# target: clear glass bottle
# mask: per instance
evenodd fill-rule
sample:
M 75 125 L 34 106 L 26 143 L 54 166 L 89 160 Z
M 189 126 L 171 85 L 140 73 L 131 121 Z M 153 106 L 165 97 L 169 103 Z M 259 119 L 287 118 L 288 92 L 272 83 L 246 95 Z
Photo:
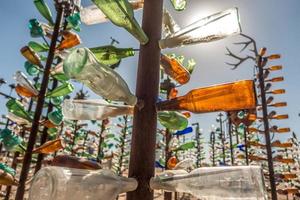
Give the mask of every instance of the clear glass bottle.
M 34 86 L 31 81 L 27 78 L 25 74 L 19 71 L 17 71 L 14 76 L 15 81 L 16 79 L 17 84 L 21 86 L 31 93 L 34 95 L 32 96 L 38 96 L 39 92 L 38 91 Z
M 122 101 L 130 105 L 136 105 L 137 99 L 130 91 L 127 84 L 118 73 L 106 66 L 102 65 L 98 62 L 96 58 L 91 51 L 87 48 L 79 48 L 73 50 L 67 57 L 64 61 L 63 67 L 65 75 L 70 78 L 81 82 L 88 86 L 92 91 L 106 99 L 117 101 Z
M 101 170 L 93 171 L 76 169 L 56 167 L 45 167 L 38 172 L 35 176 L 32 183 L 29 193 L 29 200 L 70 200 L 68 199 L 77 200 L 90 200 L 94 199 L 101 200 L 115 200 L 118 194 L 127 192 L 132 191 L 136 189 L 138 185 L 137 181 L 135 179 L 131 178 L 120 177 L 108 170 Z
M 63 115 L 65 119 L 74 120 L 102 120 L 108 118 L 115 117 L 121 115 L 128 115 L 133 114 L 133 106 L 120 105 L 112 104 L 108 103 L 103 100 L 64 100 L 63 104 L 62 105 L 62 109 Z
M 97 24 L 99 23 L 103 23 L 109 21 L 109 20 L 103 12 L 95 5 L 90 5 L 92 6 L 85 7 L 81 9 L 80 14 L 81 20 L 84 24 L 89 25 Z M 137 10 L 143 7 L 143 1 L 145 0 L 129 0 L 129 2 L 132 6 L 134 10 Z
M 158 119 L 161 124 L 162 125 L 167 128 L 173 130 L 182 130 L 186 128 L 188 124 L 188 120 L 187 119 L 184 115 L 179 112 L 173 111 L 161 111 L 163 112 L 158 112 Z
M 134 17 L 133 7 L 131 5 L 128 1 L 129 0 L 120 0 L 116 1 L 106 0 L 92 0 L 99 9 L 117 26 L 123 27 L 124 28 L 130 33 L 138 40 L 139 40 L 141 44 L 146 44 L 149 40 L 147 36 Z
M 237 8 L 233 8 L 225 11 L 214 14 L 205 18 L 199 20 L 189 25 L 166 38 L 160 40 L 159 44 L 161 49 L 178 47 L 186 45 L 210 42 L 222 39 L 228 36 L 235 34 L 239 34 L 241 31 L 238 10 Z
M 163 31 L 163 38 L 166 38 L 180 30 L 180 27 L 179 26 L 175 21 L 169 12 L 165 9 L 164 8 L 163 17 L 162 23 Z
M 183 170 L 179 170 L 167 171 L 164 173 L 151 179 L 150 183 L 151 189 L 161 189 L 174 192 L 183 192 L 191 194 L 198 198 L 208 200 L 215 200 L 219 199 L 226 200 L 267 200 L 267 194 L 264 183 L 262 169 L 258 166 L 237 166 L 233 167 L 205 167 L 196 169 L 189 173 L 188 173 Z

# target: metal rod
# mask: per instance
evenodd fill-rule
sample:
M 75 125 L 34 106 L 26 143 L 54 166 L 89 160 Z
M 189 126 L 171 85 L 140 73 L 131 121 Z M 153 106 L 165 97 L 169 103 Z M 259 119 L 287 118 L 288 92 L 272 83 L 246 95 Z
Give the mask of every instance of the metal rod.
M 105 128 L 105 120 L 102 120 L 101 125 L 100 133 L 99 136 L 98 151 L 97 157 L 97 161 L 101 164 L 102 160 L 101 162 L 100 155 L 101 157 L 103 153 L 102 152 L 102 144 L 104 141 L 103 132 L 104 134 Z
M 192 126 L 196 126 L 195 135 L 195 137 L 197 145 L 197 151 L 196 166 L 198 169 L 201 165 L 201 146 L 200 135 L 201 135 L 200 131 L 200 127 L 198 121 L 197 123 L 193 123 Z
M 260 88 L 261 100 L 263 116 L 263 121 L 265 133 L 265 139 L 267 152 L 268 164 L 269 176 L 271 191 L 272 200 L 277 200 L 277 196 L 275 180 L 272 156 L 272 149 L 271 145 L 270 134 L 268 116 L 267 104 L 266 101 L 265 84 L 263 76 L 264 72 L 263 67 L 263 62 L 267 63 L 262 59 L 267 59 L 260 56 L 258 56 L 257 60 L 258 76 Z
M 154 176 L 155 170 L 155 148 L 156 140 L 157 118 L 156 103 L 158 96 L 160 65 L 160 50 L 158 42 L 161 38 L 163 4 L 163 0 L 145 0 L 143 12 L 143 23 L 142 27 L 146 34 L 149 38 L 149 42 L 145 45 L 141 45 L 140 49 L 138 69 L 137 80 L 136 95 L 140 102 L 141 106 L 135 107 L 134 114 L 132 139 L 131 148 L 129 170 L 129 177 L 133 177 L 136 178 L 139 184 L 137 190 L 127 193 L 127 200 L 153 200 L 153 191 L 149 185 L 150 178 Z
M 230 117 L 230 113 L 228 111 L 227 115 L 228 121 L 228 132 L 229 136 L 230 148 L 231 164 L 233 167 L 234 163 L 234 155 L 233 148 L 232 133 L 232 121 Z
M 219 115 L 220 130 L 220 134 L 222 145 L 222 152 L 223 164 L 226 165 L 226 160 L 225 145 L 225 137 L 223 133 L 223 123 L 222 118 L 223 114 L 221 112 Z
M 23 200 L 24 195 L 25 191 L 25 184 L 27 179 L 31 161 L 32 157 L 32 150 L 33 150 L 37 135 L 39 127 L 39 121 L 42 113 L 45 100 L 45 96 L 48 84 L 51 66 L 54 58 L 56 43 L 59 35 L 60 27 L 64 12 L 64 8 L 61 4 L 57 4 L 57 15 L 52 38 L 50 47 L 43 77 L 40 90 L 33 122 L 31 131 L 28 142 L 27 151 L 25 152 L 24 159 L 20 176 L 19 184 L 16 195 L 15 199 L 18 200 Z
M 248 154 L 249 156 L 248 151 L 248 143 L 247 145 L 248 141 L 247 136 L 248 130 L 248 126 L 244 126 L 244 137 L 245 151 L 245 157 L 246 165 L 249 165 L 249 161 Z

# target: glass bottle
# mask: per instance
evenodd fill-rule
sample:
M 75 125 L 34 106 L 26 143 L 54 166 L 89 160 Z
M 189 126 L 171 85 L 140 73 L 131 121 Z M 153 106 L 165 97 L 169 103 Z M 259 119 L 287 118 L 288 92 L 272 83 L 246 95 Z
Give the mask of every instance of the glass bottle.
M 59 155 L 55 157 L 48 163 L 53 166 L 63 167 L 80 169 L 93 170 L 97 170 L 102 169 L 101 165 L 97 162 L 91 161 L 83 158 L 79 158 L 74 156 L 64 155 Z
M 26 75 L 19 71 L 17 71 L 14 76 L 14 78 L 19 86 L 23 87 L 21 88 L 19 87 L 20 91 L 21 90 L 23 89 L 24 93 L 30 93 L 34 96 L 38 96 L 39 92 L 38 91 L 34 86 L 30 80 L 26 77 Z
M 290 117 L 286 114 L 282 115 L 275 115 L 269 119 L 277 119 L 278 120 L 287 119 Z
M 188 124 L 188 120 L 187 119 L 184 115 L 179 112 L 173 111 L 161 111 L 163 112 L 158 112 L 158 119 L 161 124 L 162 125 L 167 128 L 173 130 L 182 130 L 186 128 Z
M 79 35 L 70 31 L 64 31 L 62 35 L 63 39 L 64 38 L 57 48 L 59 50 L 68 49 L 76 46 L 80 44 L 81 42 Z
M 241 31 L 238 10 L 237 8 L 233 8 L 225 11 L 214 14 L 205 18 L 199 20 L 189 25 L 166 38 L 159 41 L 159 44 L 161 49 L 178 47 L 186 45 L 210 42 L 222 39 L 231 35 L 235 34 L 239 34 Z
M 43 28 L 42 27 L 41 23 L 36 19 L 30 19 L 29 22 L 29 26 L 28 24 L 30 31 L 30 33 L 31 37 L 35 38 L 38 37 L 42 37 L 46 34 Z
M 38 66 L 33 64 L 28 61 L 26 61 L 24 65 L 24 67 L 28 75 L 32 76 L 36 76 L 39 72 L 39 68 Z
M 16 171 L 14 169 L 3 163 L 0 163 L 0 169 L 7 173 L 12 174 L 10 175 L 15 176 L 16 175 Z
M 270 71 L 275 71 L 282 70 L 283 66 L 281 65 L 274 65 L 276 66 L 271 66 L 266 69 Z
M 186 70 L 184 66 L 177 61 L 177 60 L 173 58 L 169 58 L 168 56 L 161 54 L 160 64 L 164 70 L 164 72 L 179 83 L 182 84 L 186 84 L 190 79 L 190 73 Z
M 80 13 L 80 17 L 82 22 L 87 25 L 91 25 L 95 24 L 102 23 L 109 21 L 109 20 L 103 12 L 95 5 L 90 5 L 92 6 L 85 7 L 81 9 Z M 144 3 L 143 0 L 137 0 L 131 1 L 129 0 L 129 2 L 132 6 L 134 10 L 137 10 L 143 7 Z
M 267 80 L 264 81 L 266 82 L 279 82 L 284 81 L 284 77 L 277 77 Z
M 118 73 L 106 66 L 102 65 L 98 62 L 96 58 L 90 50 L 86 48 L 80 48 L 78 49 L 74 49 L 64 61 L 63 69 L 66 76 L 72 79 L 75 79 L 83 83 L 91 89 L 92 91 L 106 99 L 118 101 L 123 101 L 130 105 L 136 105 L 137 99 L 130 91 L 127 84 Z
M 80 13 L 76 12 L 78 13 L 75 13 L 71 15 L 69 15 L 66 19 L 68 23 L 68 29 L 69 27 L 78 32 L 82 31 L 81 30 L 80 25 L 81 24 Z
M 52 112 L 48 113 L 48 118 L 51 122 L 52 123 L 57 126 L 58 126 L 62 123 L 64 115 L 63 117 L 63 115 L 61 110 L 59 108 L 58 110 L 50 111 Z
M 157 110 L 187 110 L 191 112 L 197 113 L 201 113 L 221 111 L 230 111 L 248 109 L 254 109 L 256 106 L 256 98 L 254 88 L 254 84 L 252 80 L 242 80 L 242 81 L 212 86 L 203 88 L 195 89 L 186 94 L 186 95 L 169 100 L 157 103 Z
M 186 0 L 171 0 L 171 2 L 176 11 L 181 11 L 185 10 L 186 6 Z
M 38 172 L 35 176 L 33 180 L 32 185 L 29 192 L 29 200 L 67 200 L 71 198 L 74 200 L 89 200 L 93 199 L 102 200 L 114 200 L 121 193 L 132 191 L 136 189 L 138 185 L 137 181 L 133 178 L 127 178 L 118 176 L 110 170 L 101 170 L 93 171 L 76 169 L 57 167 L 45 167 Z
M 143 45 L 147 43 L 149 39 L 148 38 L 134 17 L 134 14 L 133 9 L 130 3 L 126 0 L 111 1 L 109 0 L 92 0 L 99 9 L 116 25 L 124 28 L 136 38 Z
M 283 107 L 287 106 L 287 103 L 285 102 L 279 102 L 277 103 L 276 103 L 268 105 L 268 106 L 273 107 Z
M 169 12 L 165 9 L 164 9 L 162 22 L 163 24 L 162 23 L 163 29 L 163 38 L 166 38 L 180 30 L 180 27 L 179 26 L 175 21 Z
M 46 96 L 49 98 L 65 96 L 69 94 L 74 91 L 74 87 L 71 83 L 67 82 L 64 82 L 63 84 L 55 88 L 54 90 L 47 92 Z
M 151 179 L 150 186 L 153 189 L 161 189 L 174 192 L 182 192 L 191 194 L 197 198 L 209 200 L 221 199 L 224 200 L 239 200 L 243 199 L 252 200 L 267 200 L 267 192 L 264 183 L 262 169 L 258 166 L 231 166 L 229 167 L 205 167 L 196 169 L 189 173 L 188 173 L 183 170 L 175 170 L 167 171 Z
M 36 7 L 42 16 L 52 25 L 54 25 L 54 22 L 53 21 L 51 12 L 48 6 L 44 1 L 45 0 L 34 0 L 34 3 Z
M 21 144 L 23 140 L 22 139 L 20 136 L 13 134 L 13 132 L 11 130 L 7 129 L 3 129 L 0 133 L 0 140 L 7 151 L 20 151 L 25 150 L 25 149 L 22 144 Z
M 41 60 L 40 56 L 29 47 L 27 46 L 24 47 L 20 50 L 22 55 L 31 63 L 40 67 L 42 66 L 41 61 Z
M 34 149 L 32 153 L 44 154 L 48 154 L 53 153 L 62 149 L 66 146 L 65 145 L 62 139 L 55 139 L 57 140 L 48 141 L 40 146 L 38 148 Z
M 183 130 L 179 131 L 178 131 L 173 135 L 183 135 L 193 132 L 193 128 L 192 127 L 188 127 Z
M 30 123 L 29 121 L 23 118 L 17 116 L 12 113 L 8 112 L 7 116 L 6 117 L 12 121 L 19 125 L 29 125 Z
M 4 171 L 5 170 L 0 169 L 0 184 L 3 185 L 10 186 L 15 185 L 13 186 L 18 186 L 18 182 L 11 174 Z
M 276 90 L 272 90 L 272 91 L 266 93 L 277 94 L 284 94 L 285 93 L 285 89 L 277 89 Z
M 133 106 L 119 105 L 112 104 L 108 103 L 103 100 L 64 100 L 63 104 L 62 105 L 62 111 L 65 119 L 74 120 L 102 120 L 108 118 L 115 117 L 121 115 L 132 115 L 133 113 Z
M 277 140 L 271 143 L 272 148 L 273 147 L 282 148 L 289 148 L 293 147 L 293 143 L 287 142 L 285 142 L 283 143 L 278 140 Z
M 33 51 L 38 52 L 46 52 L 50 49 L 49 48 L 46 44 L 42 44 L 34 41 L 30 41 L 28 44 L 28 45 Z
M 167 162 L 167 169 L 172 169 L 177 165 L 178 161 L 179 160 L 175 157 L 177 156 L 173 156 L 170 158 L 169 159 Z
M 113 65 L 119 62 L 120 62 L 121 59 L 135 55 L 133 48 L 116 48 L 116 47 L 112 45 L 109 45 L 105 46 L 97 47 L 93 48 L 89 48 L 91 51 L 95 56 L 100 64 L 106 65 L 108 66 Z
M 21 96 L 24 97 L 33 98 L 31 97 L 35 97 L 38 95 L 36 95 L 26 88 L 18 84 L 15 89 L 16 93 Z
M 190 142 L 185 143 L 181 145 L 176 149 L 173 151 L 183 151 L 191 149 L 195 147 L 195 142 L 194 141 L 190 141 Z
M 10 99 L 6 104 L 7 109 L 8 107 L 8 111 L 19 117 L 24 119 L 30 122 L 32 121 L 32 117 L 31 116 L 25 109 L 22 103 L 17 100 L 13 99 Z

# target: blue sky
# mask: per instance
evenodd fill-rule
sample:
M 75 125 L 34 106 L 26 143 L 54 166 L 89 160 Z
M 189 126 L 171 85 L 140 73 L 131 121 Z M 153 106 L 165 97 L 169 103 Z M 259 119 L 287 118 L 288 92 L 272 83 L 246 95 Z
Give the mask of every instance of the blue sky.
M 285 68 L 280 72 L 275 72 L 273 77 L 282 75 L 286 78 L 284 82 L 274 84 L 274 89 L 278 89 L 283 88 L 287 90 L 287 94 L 281 95 L 277 95 L 275 99 L 279 101 L 288 101 L 288 107 L 278 109 L 279 114 L 289 114 L 289 120 L 279 121 L 273 121 L 272 124 L 284 127 L 289 127 L 300 136 L 300 129 L 298 113 L 300 112 L 299 98 L 300 96 L 299 90 L 300 60 L 299 62 L 300 52 L 299 40 L 300 34 L 300 0 L 294 0 L 192 0 L 188 0 L 187 10 L 180 12 L 175 12 L 170 5 L 169 1 L 165 0 L 165 5 L 174 17 L 178 24 L 182 27 L 196 20 L 211 14 L 233 7 L 238 7 L 240 14 L 243 33 L 251 36 L 256 39 L 258 47 L 266 46 L 269 53 L 281 53 L 282 59 L 271 62 L 275 65 L 282 64 Z M 169 49 L 164 51 L 167 53 L 173 53 L 181 54 L 188 58 L 195 58 L 197 65 L 190 82 L 179 89 L 180 94 L 184 94 L 194 88 L 243 79 L 251 79 L 253 76 L 253 62 L 248 62 L 242 65 L 238 70 L 233 71 L 224 63 L 232 61 L 229 57 L 225 56 L 226 51 L 225 46 L 230 47 L 233 51 L 238 52 L 238 48 L 231 44 L 234 42 L 243 41 L 243 37 L 235 36 L 224 40 L 207 44 L 202 44 L 175 49 Z M 0 77 L 5 78 L 9 83 L 13 82 L 12 75 L 17 70 L 25 71 L 23 65 L 25 60 L 19 52 L 20 48 L 25 45 L 31 40 L 27 24 L 30 18 L 36 18 L 44 21 L 35 8 L 31 0 L 10 0 L 1 2 L 0 13 L 1 26 L 0 37 L 1 51 L 0 55 L 1 65 Z M 115 26 L 111 23 L 89 26 L 82 26 L 82 32 L 79 34 L 83 42 L 82 46 L 92 47 L 109 44 L 111 36 L 120 42 L 119 47 L 131 47 L 138 48 L 139 44 L 132 36 L 123 29 Z M 137 64 L 138 55 L 123 61 L 118 71 L 126 81 L 130 87 L 131 91 L 135 91 Z M 210 130 L 211 124 L 216 124 L 215 120 L 217 113 L 193 115 L 190 122 L 199 122 L 206 136 Z M 7 101 L 0 96 L 0 113 L 6 113 L 5 102 Z M 7 93 L 10 89 L 6 86 L 1 86 L 0 91 Z M 140 22 L 142 14 L 142 10 L 136 13 L 136 17 Z M 87 0 L 82 0 L 84 5 L 92 4 Z M 90 96 L 96 98 L 95 94 Z M 51 0 L 46 1 L 51 4 Z

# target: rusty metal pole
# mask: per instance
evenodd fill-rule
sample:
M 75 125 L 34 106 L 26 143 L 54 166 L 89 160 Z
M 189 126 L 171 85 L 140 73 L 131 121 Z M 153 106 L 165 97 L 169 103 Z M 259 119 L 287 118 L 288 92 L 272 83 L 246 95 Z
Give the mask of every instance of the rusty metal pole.
M 248 141 L 248 135 L 247 137 L 248 133 L 248 126 L 245 125 L 244 128 L 244 137 L 245 151 L 245 157 L 246 165 L 249 165 L 249 157 L 248 154 L 249 156 L 248 151 L 248 143 L 247 145 Z
M 273 162 L 272 151 L 270 135 L 267 106 L 265 88 L 265 84 L 263 74 L 264 76 L 264 72 L 263 68 L 267 61 L 263 59 L 268 59 L 266 58 L 261 57 L 263 56 L 258 55 L 257 60 L 258 76 L 260 89 L 261 101 L 263 117 L 264 128 L 265 134 L 265 138 L 267 153 L 268 164 L 269 176 L 271 190 L 272 200 L 277 200 L 277 196 L 275 180 L 274 173 Z
M 44 74 L 42 81 L 38 99 L 37 102 L 36 110 L 34 116 L 31 132 L 29 137 L 27 149 L 24 156 L 24 159 L 20 176 L 19 184 L 16 195 L 16 200 L 23 200 L 24 195 L 25 191 L 25 184 L 27 180 L 28 175 L 32 158 L 32 150 L 33 150 L 37 135 L 39 127 L 39 121 L 43 110 L 43 106 L 45 101 L 45 96 L 48 84 L 50 72 L 54 57 L 56 45 L 59 34 L 61 22 L 64 14 L 64 5 L 60 4 L 57 4 L 57 15 L 51 42 L 47 60 L 45 67 Z
M 135 107 L 134 114 L 132 139 L 129 169 L 129 177 L 133 177 L 136 178 L 139 184 L 137 190 L 127 193 L 127 200 L 153 200 L 153 192 L 149 185 L 150 178 L 154 176 L 155 172 L 155 147 L 156 139 L 157 119 L 156 102 L 158 97 L 159 85 L 160 61 L 160 50 L 158 42 L 161 38 L 163 4 L 163 0 L 145 0 L 144 4 L 143 19 L 142 27 L 146 34 L 149 38 L 149 42 L 145 45 L 140 46 L 139 62 L 138 67 L 137 80 L 136 95 L 143 106 Z
M 228 125 L 228 130 L 229 136 L 230 148 L 231 164 L 233 167 L 234 163 L 234 155 L 233 148 L 232 133 L 232 120 L 231 120 L 229 112 L 227 113 Z

